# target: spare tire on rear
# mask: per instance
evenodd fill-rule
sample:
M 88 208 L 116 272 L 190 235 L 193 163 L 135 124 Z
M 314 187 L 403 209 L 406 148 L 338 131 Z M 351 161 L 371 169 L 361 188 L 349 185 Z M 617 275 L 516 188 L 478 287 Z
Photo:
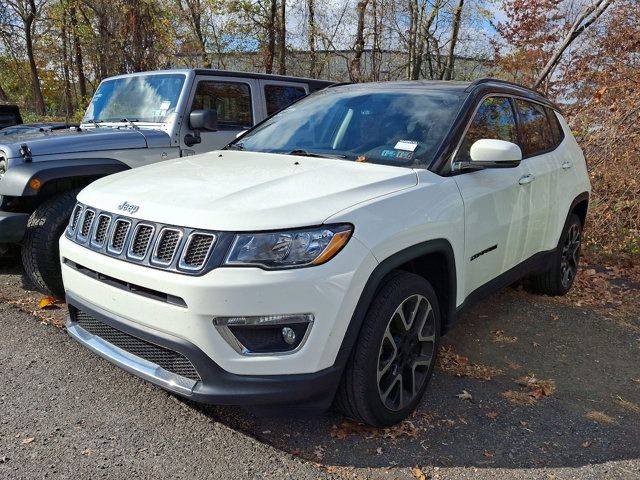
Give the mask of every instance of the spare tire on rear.
M 79 189 L 75 189 L 51 197 L 39 205 L 31 215 L 28 220 L 22 248 L 22 260 L 26 275 L 38 290 L 45 294 L 54 296 L 60 299 L 64 299 L 64 288 L 61 275 L 61 269 L 59 255 L 59 239 L 64 232 L 74 207 Z

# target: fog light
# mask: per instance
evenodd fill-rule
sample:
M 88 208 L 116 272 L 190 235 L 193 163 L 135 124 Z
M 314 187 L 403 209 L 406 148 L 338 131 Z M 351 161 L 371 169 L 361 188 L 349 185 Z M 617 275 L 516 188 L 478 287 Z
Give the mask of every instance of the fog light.
M 215 317 L 213 322 L 219 332 L 228 343 L 238 352 L 244 354 L 266 354 L 289 353 L 300 348 L 308 336 L 314 319 L 313 314 L 287 314 L 282 315 L 223 317 Z
M 292 328 L 288 327 L 284 327 L 282 330 L 282 337 L 285 342 L 289 345 L 294 345 L 296 341 L 296 336 L 295 332 Z

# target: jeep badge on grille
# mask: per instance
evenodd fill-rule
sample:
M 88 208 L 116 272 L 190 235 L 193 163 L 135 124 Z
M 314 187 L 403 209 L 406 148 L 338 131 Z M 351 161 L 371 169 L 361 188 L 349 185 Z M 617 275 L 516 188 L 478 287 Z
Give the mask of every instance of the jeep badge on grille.
M 136 213 L 139 209 L 139 206 L 130 204 L 126 201 L 125 200 L 122 204 L 117 207 L 120 211 L 128 212 L 128 213 L 132 214 Z

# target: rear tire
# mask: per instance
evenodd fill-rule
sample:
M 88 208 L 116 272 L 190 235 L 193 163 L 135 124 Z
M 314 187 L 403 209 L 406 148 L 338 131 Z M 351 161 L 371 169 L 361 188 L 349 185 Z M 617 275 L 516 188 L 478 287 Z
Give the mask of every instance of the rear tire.
M 64 300 L 64 288 L 61 275 L 61 269 L 59 255 L 59 240 L 67 225 L 73 209 L 76 203 L 76 199 L 79 189 L 75 189 L 51 197 L 38 206 L 28 219 L 27 226 L 22 248 L 22 261 L 26 275 L 36 288 L 44 294 L 51 295 Z
M 347 365 L 335 399 L 335 405 L 344 415 L 362 423 L 378 427 L 390 426 L 404 420 L 419 404 L 433 372 L 440 334 L 440 313 L 436 294 L 427 280 L 415 274 L 397 271 L 387 277 L 366 314 L 357 342 Z
M 546 271 L 531 277 L 531 283 L 534 289 L 539 293 L 554 296 L 561 296 L 566 294 L 570 289 L 576 277 L 579 262 L 582 234 L 582 224 L 579 217 L 575 214 L 571 214 L 569 221 L 563 232 L 556 252 L 555 252 L 552 266 Z

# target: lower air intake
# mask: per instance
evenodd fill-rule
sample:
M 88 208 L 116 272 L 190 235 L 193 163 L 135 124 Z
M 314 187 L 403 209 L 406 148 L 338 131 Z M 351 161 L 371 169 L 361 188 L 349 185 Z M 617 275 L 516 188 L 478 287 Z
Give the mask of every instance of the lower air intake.
M 170 372 L 200 382 L 201 378 L 192 363 L 183 355 L 172 350 L 145 341 L 121 331 L 96 319 L 92 316 L 79 310 L 73 309 L 72 318 L 83 329 L 109 343 L 131 354 L 153 363 Z

